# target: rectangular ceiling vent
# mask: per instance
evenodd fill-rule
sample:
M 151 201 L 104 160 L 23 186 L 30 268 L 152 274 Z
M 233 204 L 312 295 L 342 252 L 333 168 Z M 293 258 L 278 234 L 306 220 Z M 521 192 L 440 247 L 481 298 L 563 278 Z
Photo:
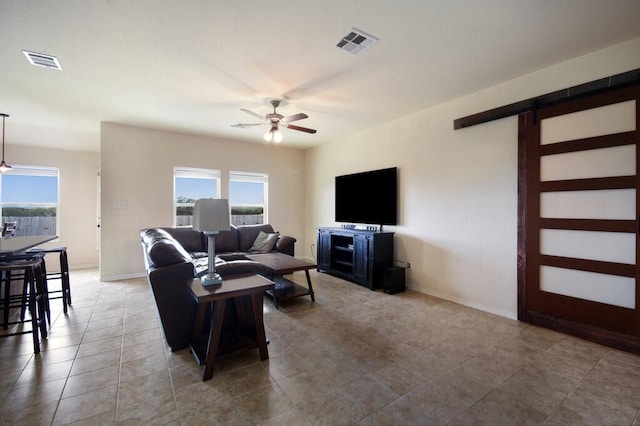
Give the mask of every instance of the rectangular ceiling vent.
M 53 56 L 49 55 L 32 52 L 23 50 L 24 55 L 25 55 L 29 62 L 33 65 L 54 69 L 63 70 L 57 58 Z
M 379 39 L 353 27 L 350 32 L 341 39 L 336 45 L 340 49 L 347 51 L 355 55 L 360 54 L 364 50 L 372 45 Z

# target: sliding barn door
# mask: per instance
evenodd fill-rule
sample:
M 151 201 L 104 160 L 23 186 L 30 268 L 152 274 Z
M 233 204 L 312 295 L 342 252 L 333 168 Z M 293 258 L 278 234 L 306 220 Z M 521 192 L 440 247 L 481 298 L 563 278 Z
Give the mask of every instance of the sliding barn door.
M 640 216 L 638 125 L 640 115 L 638 101 L 639 87 L 632 87 L 544 108 L 521 116 L 520 193 L 520 249 L 525 251 L 521 269 L 519 312 L 526 321 L 557 329 L 636 352 L 640 352 L 640 294 L 638 282 Z

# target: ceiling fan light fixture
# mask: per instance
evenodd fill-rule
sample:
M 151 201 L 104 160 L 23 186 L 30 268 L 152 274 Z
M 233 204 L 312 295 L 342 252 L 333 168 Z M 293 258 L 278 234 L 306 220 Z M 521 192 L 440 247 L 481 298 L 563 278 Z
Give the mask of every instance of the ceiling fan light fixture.
M 282 133 L 279 131 L 277 127 L 272 127 L 265 133 L 264 137 L 263 137 L 265 141 L 269 142 L 278 143 L 282 142 L 283 136 L 282 138 Z

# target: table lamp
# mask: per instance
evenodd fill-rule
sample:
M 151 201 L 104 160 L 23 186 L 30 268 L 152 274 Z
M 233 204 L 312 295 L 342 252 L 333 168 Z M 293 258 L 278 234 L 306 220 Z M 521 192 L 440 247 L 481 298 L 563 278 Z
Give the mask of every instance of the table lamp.
M 221 231 L 225 231 L 230 230 L 230 216 L 228 200 L 208 198 L 195 200 L 193 215 L 193 230 L 204 232 L 208 239 L 208 270 L 206 274 L 200 278 L 203 285 L 213 285 L 222 283 L 222 278 L 215 270 L 215 236 Z

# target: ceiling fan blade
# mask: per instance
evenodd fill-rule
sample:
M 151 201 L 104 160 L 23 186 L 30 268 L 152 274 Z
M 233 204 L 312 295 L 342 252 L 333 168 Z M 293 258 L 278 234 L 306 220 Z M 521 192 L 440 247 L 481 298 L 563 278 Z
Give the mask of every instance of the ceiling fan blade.
M 240 110 L 259 119 L 263 121 L 266 121 L 265 117 L 262 116 L 247 109 L 242 109 Z
M 283 126 L 287 127 L 287 128 L 304 132 L 312 134 L 315 134 L 317 131 L 314 129 L 293 125 L 291 125 L 283 124 Z
M 296 113 L 298 114 L 291 115 L 281 120 L 281 121 L 285 123 L 289 123 L 295 121 L 308 118 L 308 115 L 303 113 Z
M 244 128 L 252 126 L 264 125 L 264 123 L 237 123 L 239 124 L 235 124 L 231 125 L 231 127 L 240 128 Z

